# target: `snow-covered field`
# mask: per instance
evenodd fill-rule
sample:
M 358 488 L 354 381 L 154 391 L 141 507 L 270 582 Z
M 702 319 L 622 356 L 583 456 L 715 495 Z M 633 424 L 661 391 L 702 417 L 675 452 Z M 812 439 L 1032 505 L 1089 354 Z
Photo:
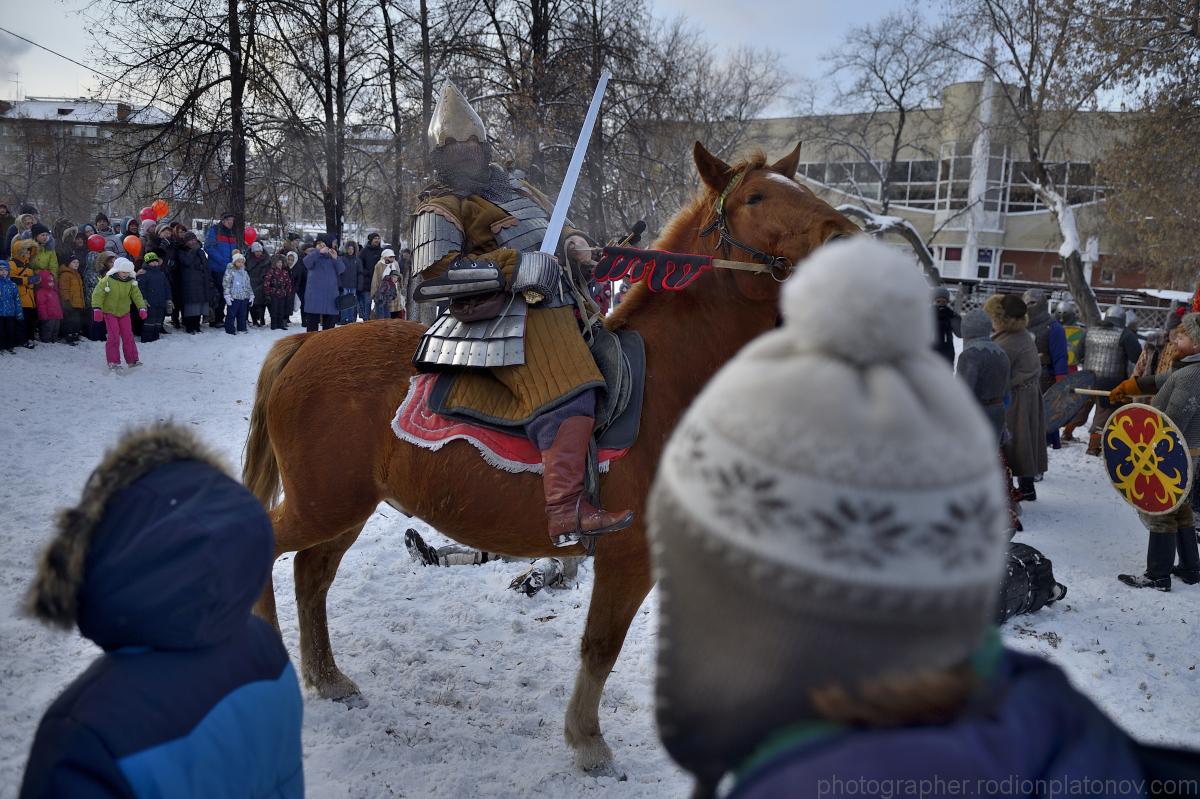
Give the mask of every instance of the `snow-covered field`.
M 370 705 L 359 710 L 309 697 L 305 707 L 304 742 L 308 795 L 315 797 L 501 797 L 573 795 L 664 797 L 686 795 L 689 783 L 657 743 L 652 713 L 654 594 L 636 619 L 601 706 L 601 721 L 619 762 L 613 774 L 592 777 L 575 771 L 561 733 L 563 712 L 575 672 L 577 648 L 590 593 L 591 570 L 585 565 L 577 585 L 528 598 L 504 589 L 518 567 L 506 563 L 450 569 L 421 568 L 411 563 L 402 542 L 405 526 L 428 530 L 383 505 L 346 558 L 329 596 L 330 627 L 340 665 L 361 686 Z M 235 338 L 207 329 L 199 338 L 176 334 L 141 349 L 145 368 L 113 376 L 105 370 L 102 344 L 48 345 L 0 358 L 0 433 L 6 464 L 0 499 L 0 797 L 15 796 L 33 732 L 46 705 L 99 651 L 77 636 L 50 631 L 21 616 L 18 609 L 57 507 L 75 501 L 87 474 L 121 429 L 131 424 L 168 417 L 192 426 L 239 465 L 259 363 L 280 332 L 257 331 Z M 1146 536 L 1135 515 L 1104 483 L 1099 464 L 1077 444 L 1051 454 L 1051 469 L 1023 516 L 1027 532 L 1017 537 L 1047 553 L 1070 594 L 1060 605 L 1010 622 L 1004 634 L 1011 646 L 1049 657 L 1131 733 L 1148 740 L 1200 745 L 1198 651 L 1200 588 L 1177 584 L 1173 594 L 1127 589 L 1115 580 L 1116 572 L 1142 569 Z M 274 569 L 280 619 L 289 650 L 298 652 L 289 556 Z

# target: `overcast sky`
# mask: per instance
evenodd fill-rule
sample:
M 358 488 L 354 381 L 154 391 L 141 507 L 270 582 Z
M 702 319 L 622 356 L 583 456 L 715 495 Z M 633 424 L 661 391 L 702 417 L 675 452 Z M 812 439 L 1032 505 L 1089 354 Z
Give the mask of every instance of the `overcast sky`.
M 708 36 L 718 59 L 722 51 L 742 44 L 769 47 L 784 54 L 792 74 L 817 80 L 825 72 L 819 56 L 836 43 L 851 24 L 878 17 L 902 7 L 904 0 L 750 0 L 650 0 L 661 17 L 683 16 Z M 80 96 L 96 86 L 95 79 L 88 71 L 0 32 L 0 98 L 12 99 L 18 96 Z M 82 12 L 87 0 L 41 0 L 40 4 L 25 7 L 26 13 L 0 13 L 0 25 L 78 61 L 92 64 L 93 45 L 86 30 L 87 22 Z M 14 11 L 18 0 L 0 0 L 0 9 Z M 32 7 L 43 9 L 43 13 L 29 13 Z

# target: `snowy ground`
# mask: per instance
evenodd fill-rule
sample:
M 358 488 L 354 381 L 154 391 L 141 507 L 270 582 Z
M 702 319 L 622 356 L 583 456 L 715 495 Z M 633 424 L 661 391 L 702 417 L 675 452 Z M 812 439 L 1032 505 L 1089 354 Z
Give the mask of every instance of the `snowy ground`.
M 654 594 L 635 621 L 601 707 L 601 721 L 618 759 L 618 776 L 586 776 L 575 772 L 560 729 L 590 591 L 591 571 L 585 566 L 577 585 L 527 598 L 504 589 L 517 568 L 510 563 L 442 570 L 416 567 L 409 560 L 401 539 L 408 521 L 386 506 L 379 510 L 347 557 L 329 596 L 330 625 L 339 664 L 359 684 L 371 704 L 359 710 L 309 697 L 305 707 L 304 740 L 308 794 L 315 797 L 429 797 L 565 795 L 661 797 L 686 795 L 688 782 L 657 743 L 652 712 Z M 51 345 L 0 357 L 0 438 L 6 446 L 7 475 L 0 483 L 0 654 L 0 799 L 15 796 L 32 734 L 45 707 L 99 651 L 78 636 L 52 632 L 19 615 L 17 610 L 57 507 L 75 500 L 90 469 L 125 425 L 166 417 L 192 426 L 238 464 L 259 363 L 279 332 L 257 331 L 235 338 L 207 329 L 198 339 L 177 333 L 143 348 L 144 369 L 116 376 L 105 372 L 102 344 Z M 1025 504 L 1023 540 L 1046 552 L 1070 595 L 1056 607 L 1011 621 L 1004 634 L 1010 645 L 1051 658 L 1131 733 L 1152 741 L 1200 744 L 1196 712 L 1200 587 L 1177 586 L 1172 594 L 1126 589 L 1115 580 L 1116 572 L 1142 569 L 1146 536 L 1132 511 L 1104 484 L 1099 464 L 1077 444 L 1051 454 L 1051 471 L 1038 487 L 1039 501 Z M 290 562 L 285 556 L 275 568 L 280 618 L 289 650 L 298 651 Z

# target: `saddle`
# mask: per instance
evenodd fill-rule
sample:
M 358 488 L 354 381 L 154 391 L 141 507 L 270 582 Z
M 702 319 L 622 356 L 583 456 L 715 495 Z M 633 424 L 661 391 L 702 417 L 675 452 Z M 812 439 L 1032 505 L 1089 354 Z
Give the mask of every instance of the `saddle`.
M 643 338 L 635 331 L 623 330 L 612 332 L 598 324 L 592 331 L 591 353 L 606 384 L 595 415 L 594 445 L 600 449 L 623 450 L 632 446 L 639 432 L 645 380 L 645 352 Z M 456 372 L 439 373 L 428 399 L 429 411 L 468 424 L 522 437 L 526 436 L 523 427 L 496 424 L 447 410 L 446 402 L 457 376 Z

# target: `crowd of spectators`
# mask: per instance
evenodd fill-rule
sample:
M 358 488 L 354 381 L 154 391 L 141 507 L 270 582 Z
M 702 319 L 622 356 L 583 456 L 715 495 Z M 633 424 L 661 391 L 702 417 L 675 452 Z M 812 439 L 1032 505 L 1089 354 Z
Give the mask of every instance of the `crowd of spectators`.
M 382 245 L 379 234 L 371 234 L 365 247 L 325 235 L 306 238 L 290 233 L 274 248 L 256 239 L 243 249 L 231 212 L 201 232 L 182 223 L 130 217 L 111 219 L 103 212 L 85 224 L 61 220 L 48 227 L 32 204 L 18 207 L 16 216 L 0 205 L 0 353 L 13 353 L 20 347 L 33 350 L 38 342 L 77 345 L 81 339 L 107 341 L 113 328 L 107 316 L 128 317 L 131 333 L 145 343 L 176 330 L 198 335 L 204 324 L 233 335 L 257 328 L 288 329 L 297 308 L 307 331 L 373 318 L 404 317 L 411 252 L 406 248 L 399 253 Z M 114 314 L 113 288 L 131 300 L 126 314 Z M 112 281 L 131 280 L 137 281 L 129 288 L 122 288 Z

